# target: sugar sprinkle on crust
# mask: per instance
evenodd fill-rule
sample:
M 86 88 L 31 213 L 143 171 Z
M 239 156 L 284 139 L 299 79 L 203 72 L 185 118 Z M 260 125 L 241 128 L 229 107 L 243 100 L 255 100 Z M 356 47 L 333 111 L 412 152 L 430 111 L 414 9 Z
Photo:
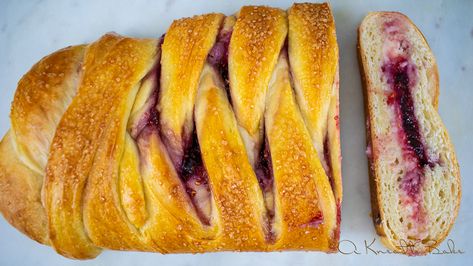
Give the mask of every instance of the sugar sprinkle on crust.
M 50 245 L 63 256 L 80 259 L 93 258 L 104 249 L 147 251 L 165 253 L 195 253 L 219 251 L 264 251 L 303 250 L 336 251 L 340 229 L 341 182 L 338 113 L 338 55 L 333 18 L 328 4 L 294 4 L 288 13 L 280 9 L 261 6 L 246 6 L 233 16 L 225 17 L 221 14 L 207 14 L 175 21 L 165 35 L 158 39 L 135 39 L 109 33 L 91 44 L 66 48 L 43 59 L 28 72 L 20 82 L 12 106 L 12 127 L 0 144 L 0 211 L 11 224 L 38 242 Z M 300 102 L 306 97 L 324 106 L 314 111 L 323 127 L 310 127 Z M 307 93 L 303 95 L 294 86 L 294 72 L 301 76 L 321 75 L 302 86 Z M 322 148 L 318 146 L 314 136 L 322 136 Z M 320 94 L 314 93 L 318 84 L 324 88 Z

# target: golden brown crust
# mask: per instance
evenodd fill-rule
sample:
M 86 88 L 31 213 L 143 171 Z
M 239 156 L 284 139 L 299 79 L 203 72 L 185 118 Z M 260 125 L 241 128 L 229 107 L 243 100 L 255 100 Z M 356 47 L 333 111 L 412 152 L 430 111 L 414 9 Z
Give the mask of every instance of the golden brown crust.
M 75 94 L 80 74 L 80 64 L 82 60 L 85 49 L 83 45 L 64 48 L 44 58 L 32 67 L 30 71 L 19 81 L 14 100 L 12 104 L 11 111 L 12 132 L 16 141 L 19 153 L 24 155 L 23 162 L 38 173 L 43 173 L 47 160 L 49 147 L 59 120 Z
M 223 19 L 223 14 L 207 14 L 178 20 L 174 21 L 165 36 L 162 48 L 162 54 L 161 65 L 162 65 L 160 98 L 158 108 L 161 114 L 160 122 L 163 132 L 164 139 L 167 145 L 171 146 L 171 158 L 176 165 L 180 165 L 180 159 L 183 155 L 186 142 L 192 133 L 193 128 L 192 117 L 200 74 L 207 56 L 215 41 L 218 31 Z
M 93 242 L 106 246 L 113 246 L 114 235 L 119 234 L 120 242 L 118 248 L 123 248 L 131 242 L 137 246 L 139 245 L 132 236 L 129 228 L 122 223 L 120 213 L 114 205 L 115 201 L 113 191 L 109 186 L 113 179 L 117 168 L 113 167 L 122 148 L 120 143 L 115 143 L 119 133 L 126 126 L 123 112 L 129 112 L 126 108 L 130 96 L 137 91 L 136 85 L 153 64 L 157 46 L 156 40 L 136 40 L 109 34 L 89 46 L 85 57 L 83 78 L 76 96 L 59 123 L 51 147 L 43 190 L 44 194 L 44 203 L 48 216 L 49 233 L 53 247 L 62 255 L 78 258 L 95 257 L 100 251 Z
M 339 136 L 338 109 L 338 47 L 336 37 L 334 21 L 329 4 L 305 4 L 295 4 L 288 10 L 289 30 L 289 54 L 297 101 L 313 142 L 318 153 L 325 166 L 327 173 L 331 173 L 331 181 L 338 204 L 341 204 L 342 194 L 341 159 Z M 331 152 L 326 159 L 326 148 Z
M 401 13 L 397 12 L 370 12 L 364 19 L 358 29 L 357 51 L 361 80 L 362 80 L 364 100 L 364 109 L 366 121 L 366 141 L 368 149 L 368 168 L 372 211 L 371 214 L 376 231 L 380 237 L 383 244 L 390 249 L 401 253 L 405 253 L 409 255 L 424 255 L 429 253 L 445 239 L 450 231 L 458 213 L 461 195 L 461 189 L 455 199 L 457 203 L 453 214 L 453 218 L 451 222 L 438 238 L 426 244 L 423 243 L 418 251 L 416 246 L 407 249 L 399 246 L 399 243 L 395 243 L 393 239 L 389 238 L 387 234 L 383 223 L 386 215 L 380 207 L 382 200 L 380 191 L 381 187 L 381 175 L 376 171 L 377 167 L 378 155 L 374 150 L 372 144 L 376 137 L 373 129 L 372 131 L 372 119 L 374 111 L 369 105 L 370 99 L 369 90 L 374 86 L 369 78 L 367 73 L 371 70 L 368 67 L 368 60 L 362 52 L 363 50 L 361 37 L 363 32 L 363 22 L 373 17 L 382 15 L 387 16 L 395 15 L 401 17 L 421 37 L 426 47 L 430 48 L 425 37 L 413 22 L 408 17 Z M 427 77 L 429 81 L 427 90 L 432 102 L 433 109 L 438 110 L 439 84 L 438 67 L 435 61 L 430 68 L 426 69 Z M 459 166 L 453 151 L 451 160 L 453 161 L 453 176 L 456 180 L 457 184 L 460 184 L 460 175 Z M 448 150 L 454 151 L 452 144 L 448 143 Z M 445 132 L 447 140 L 449 134 Z
M 148 213 L 148 219 L 141 229 L 143 233 L 142 237 L 146 245 L 142 250 L 147 250 L 158 251 L 162 253 L 173 253 L 204 252 L 207 250 L 212 250 L 211 246 L 203 245 L 209 240 L 214 239 L 217 232 L 217 227 L 203 225 L 197 216 L 183 185 L 181 180 L 176 172 L 157 131 L 155 131 L 141 139 L 138 143 L 141 155 L 141 172 Z M 137 246 L 132 249 L 136 250 Z
M 335 80 L 338 63 L 338 46 L 336 41 L 335 26 L 329 5 L 325 3 L 320 5 L 308 4 L 294 4 L 288 12 L 289 24 L 289 53 L 292 71 L 298 103 L 314 143 L 319 153 L 323 153 L 323 144 L 327 126 L 327 117 L 332 95 L 333 85 Z
M 209 177 L 209 182 L 212 188 L 212 195 L 214 199 L 214 221 L 218 227 L 218 233 L 215 240 L 213 240 L 216 250 L 266 250 L 266 244 L 264 230 L 264 208 L 263 197 L 256 177 L 247 156 L 243 142 L 238 132 L 237 122 L 222 86 L 215 82 L 216 72 L 206 65 L 202 76 L 200 90 L 195 112 L 197 132 L 203 158 Z
M 260 6 L 244 6 L 240 11 L 236 22 L 234 26 L 229 49 L 229 62 L 228 62 L 232 104 L 239 126 L 246 131 L 251 139 L 252 144 L 246 144 L 258 147 L 261 143 L 263 126 L 262 125 L 266 93 L 273 69 L 277 61 L 279 53 L 284 43 L 287 33 L 287 19 L 284 11 L 280 9 Z
M 97 257 L 102 248 L 170 253 L 225 251 L 320 250 L 330 252 L 335 251 L 339 235 L 338 207 L 341 200 L 341 184 L 336 183 L 334 192 L 326 173 L 292 89 L 289 63 L 284 42 L 287 36 L 288 22 L 284 10 L 266 7 L 243 7 L 235 23 L 233 16 L 224 21 L 222 14 L 211 14 L 178 20 L 169 29 L 161 46 L 159 40 L 135 39 L 109 34 L 89 45 L 65 49 L 40 62 L 20 83 L 12 108 L 12 129 L 0 144 L 0 154 L 7 156 L 0 163 L 0 210 L 10 223 L 36 240 L 52 245 L 63 256 L 81 259 Z M 209 222 L 202 218 L 189 184 L 193 179 L 182 174 L 184 155 L 202 157 L 204 181 L 208 182 Z M 335 71 L 327 106 L 327 137 L 336 174 L 339 170 L 339 133 L 336 118 L 338 114 L 338 82 Z M 221 34 L 233 30 L 229 48 L 229 71 L 230 87 L 222 80 L 223 72 L 207 57 L 217 40 L 221 41 Z M 264 127 L 270 152 L 268 159 L 275 184 L 265 188 L 254 160 L 261 149 Z M 195 126 L 200 151 L 188 150 Z M 308 9 L 294 16 L 313 17 L 311 5 L 302 5 Z M 275 207 L 268 205 L 267 188 L 273 191 Z M 24 155 L 17 147 L 18 142 L 28 154 Z M 314 37 L 313 42 L 321 44 L 324 40 Z M 35 139 L 37 133 L 44 134 L 44 138 Z M 298 57 L 314 55 L 301 52 Z M 28 146 L 32 142 L 40 142 L 37 146 Z M 36 125 L 36 131 L 27 130 Z M 34 156 L 38 150 L 42 157 Z
M 331 183 L 338 206 L 340 206 L 343 198 L 342 173 L 341 164 L 342 156 L 341 152 L 340 133 L 339 108 L 339 76 L 338 63 L 337 68 L 333 85 L 332 92 L 328 114 L 327 131 L 327 143 L 323 145 L 327 145 L 329 146 L 324 148 L 329 150 L 328 156 L 330 171 L 332 178 Z
M 60 118 L 75 94 L 80 73 L 80 64 L 84 54 L 85 46 L 81 45 L 65 48 L 45 57 L 31 68 L 29 72 L 19 81 L 14 100 L 12 104 L 11 117 L 12 128 L 2 141 L 1 148 L 2 159 L 0 163 L 0 183 L 2 200 L 0 200 L 0 210 L 10 223 L 29 236 L 37 241 L 46 244 L 50 243 L 47 231 L 46 215 L 41 202 L 41 188 L 50 144 Z
M 326 251 L 334 251 L 336 244 L 332 242 L 337 225 L 337 210 L 333 192 L 322 165 L 318 157 L 292 91 L 289 74 L 289 69 L 286 56 L 282 54 L 276 67 L 273 80 L 270 85 L 265 123 L 267 136 L 270 148 L 274 177 L 275 203 L 275 231 L 278 232 L 275 249 L 318 249 Z
M 43 176 L 37 173 L 26 166 L 19 160 L 19 156 L 14 146 L 15 142 L 10 130 L 4 137 L 0 144 L 0 152 L 1 156 L 0 165 L 0 211 L 8 222 L 25 234 L 31 238 L 43 244 L 48 244 L 49 240 L 47 225 L 46 214 L 41 203 L 41 197 L 40 193 L 43 180 Z

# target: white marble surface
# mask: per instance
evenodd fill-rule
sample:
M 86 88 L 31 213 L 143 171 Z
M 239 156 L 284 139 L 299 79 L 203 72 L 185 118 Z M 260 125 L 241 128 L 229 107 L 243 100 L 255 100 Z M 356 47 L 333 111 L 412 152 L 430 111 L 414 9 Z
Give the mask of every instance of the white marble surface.
M 344 181 L 344 196 L 342 222 L 341 247 L 344 252 L 353 248 L 346 240 L 353 241 L 361 254 L 344 255 L 340 253 L 331 255 L 313 252 L 253 253 L 219 253 L 199 255 L 164 255 L 148 253 L 106 251 L 95 260 L 77 261 L 66 259 L 56 254 L 51 248 L 38 244 L 24 236 L 0 218 L 0 265 L 216 265 L 325 265 L 329 264 L 402 265 L 464 265 L 473 260 L 473 229 L 473 200 L 471 195 L 473 170 L 472 155 L 473 109 L 473 20 L 471 16 L 473 1 L 396 1 L 332 1 L 340 47 L 341 103 L 341 122 Z M 396 10 L 406 13 L 423 32 L 437 57 L 441 81 L 440 112 L 456 147 L 462 175 L 463 193 L 461 209 L 456 223 L 449 236 L 455 243 L 455 249 L 465 251 L 464 255 L 432 255 L 412 258 L 399 255 L 376 255 L 365 247 L 364 241 L 377 240 L 372 246 L 375 250 L 385 250 L 376 237 L 370 218 L 369 192 L 365 151 L 365 140 L 362 93 L 356 57 L 356 29 L 363 16 L 370 10 Z M 0 136 L 9 128 L 9 108 L 18 80 L 35 62 L 48 53 L 68 45 L 93 41 L 105 32 L 115 31 L 121 34 L 139 37 L 159 37 L 175 18 L 209 12 L 221 12 L 230 14 L 252 1 L 187 1 L 183 0 L 169 1 L 49 1 L 45 0 L 31 1 L 0 0 Z M 291 1 L 272 1 L 270 5 L 286 8 L 291 5 Z M 443 243 L 440 248 L 448 250 L 447 243 Z M 260 4 L 268 1 L 253 1 Z

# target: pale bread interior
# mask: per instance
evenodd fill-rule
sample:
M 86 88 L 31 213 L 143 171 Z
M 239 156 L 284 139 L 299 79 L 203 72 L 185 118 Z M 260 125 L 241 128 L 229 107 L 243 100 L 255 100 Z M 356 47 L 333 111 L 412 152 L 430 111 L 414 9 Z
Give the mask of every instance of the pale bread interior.
M 372 147 L 368 147 L 372 154 L 372 168 L 377 194 L 377 200 L 380 216 L 380 224 L 377 233 L 384 233 L 383 241 L 386 245 L 394 250 L 410 254 L 425 254 L 440 243 L 446 236 L 451 228 L 458 211 L 461 191 L 458 165 L 453 148 L 444 125 L 436 109 L 436 105 L 438 90 L 438 79 L 435 59 L 428 45 L 420 32 L 408 18 L 399 13 L 376 12 L 368 15 L 363 21 L 360 27 L 359 36 L 360 54 L 363 66 L 366 85 L 366 95 L 368 115 L 367 119 L 371 130 L 370 134 Z M 428 156 L 438 161 L 434 167 L 425 167 L 421 203 L 426 213 L 426 222 L 422 225 L 415 224 L 415 220 L 409 218 L 410 210 L 401 203 L 400 194 L 400 181 L 404 176 L 404 172 L 408 163 L 403 158 L 401 147 L 396 135 L 398 130 L 394 119 L 395 114 L 392 108 L 388 105 L 386 91 L 390 90 L 381 70 L 383 62 L 383 45 L 384 39 L 382 26 L 385 22 L 393 19 L 401 20 L 406 30 L 405 35 L 411 46 L 411 61 L 417 66 L 417 83 L 412 91 L 415 114 Z M 406 243 L 413 246 L 406 249 L 398 246 Z

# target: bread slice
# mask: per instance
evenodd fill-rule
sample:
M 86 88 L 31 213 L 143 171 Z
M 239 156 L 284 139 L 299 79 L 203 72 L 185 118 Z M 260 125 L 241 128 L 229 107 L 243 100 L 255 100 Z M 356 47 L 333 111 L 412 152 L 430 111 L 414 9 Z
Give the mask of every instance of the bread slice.
M 359 27 L 358 51 L 362 77 L 364 85 L 367 134 L 367 152 L 369 164 L 373 221 L 383 243 L 393 251 L 411 255 L 427 254 L 443 240 L 451 229 L 458 212 L 461 195 L 460 173 L 454 150 L 446 129 L 437 111 L 438 93 L 438 73 L 435 59 L 423 35 L 409 19 L 402 14 L 394 12 L 375 12 L 367 15 Z

